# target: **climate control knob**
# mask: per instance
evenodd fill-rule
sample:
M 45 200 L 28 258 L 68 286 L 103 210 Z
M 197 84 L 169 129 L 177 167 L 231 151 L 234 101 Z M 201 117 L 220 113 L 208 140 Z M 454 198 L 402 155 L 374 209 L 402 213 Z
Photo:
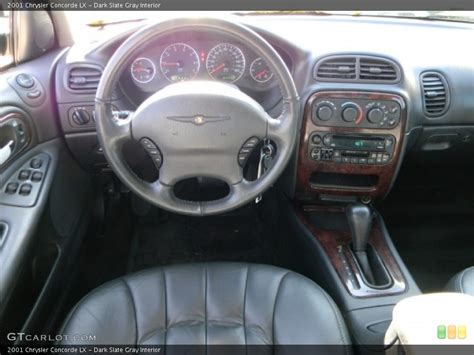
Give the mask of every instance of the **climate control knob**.
M 318 118 L 323 121 L 327 121 L 331 119 L 333 116 L 333 114 L 334 112 L 332 107 L 328 105 L 324 104 L 324 105 L 319 106 L 316 113 Z
M 344 121 L 349 122 L 356 122 L 358 119 L 361 113 L 360 108 L 357 106 L 353 105 L 349 105 L 345 107 L 342 112 L 342 117 Z
M 383 120 L 384 116 L 384 112 L 379 108 L 372 108 L 367 114 L 367 118 L 369 122 L 374 123 L 374 124 L 379 123 Z

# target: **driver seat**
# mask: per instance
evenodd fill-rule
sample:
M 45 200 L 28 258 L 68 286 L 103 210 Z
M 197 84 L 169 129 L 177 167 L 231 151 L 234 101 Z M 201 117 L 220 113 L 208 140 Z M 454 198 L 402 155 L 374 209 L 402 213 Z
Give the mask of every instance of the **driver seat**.
M 226 263 L 187 264 L 155 268 L 122 277 L 107 283 L 89 293 L 74 308 L 66 320 L 60 333 L 61 335 L 90 334 L 97 336 L 93 344 L 169 345 L 174 344 L 209 345 L 234 344 L 243 345 L 298 344 L 327 344 L 348 345 L 350 340 L 340 312 L 334 302 L 323 289 L 307 278 L 285 269 L 264 265 L 224 262 Z M 63 344 L 91 345 L 91 341 L 65 340 Z M 74 337 L 62 337 L 70 340 Z

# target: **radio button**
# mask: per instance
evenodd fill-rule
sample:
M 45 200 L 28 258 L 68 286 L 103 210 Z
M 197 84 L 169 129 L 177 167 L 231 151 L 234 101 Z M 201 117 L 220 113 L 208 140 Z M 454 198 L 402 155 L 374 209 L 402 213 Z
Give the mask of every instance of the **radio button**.
M 358 164 L 359 163 L 359 159 L 357 158 L 351 158 L 350 162 L 353 164 Z
M 315 144 L 321 144 L 322 140 L 321 136 L 317 134 L 316 134 L 312 136 L 312 142 Z
M 348 157 L 342 157 L 342 162 L 345 163 L 350 163 L 350 158 Z
M 373 159 L 369 158 L 368 160 L 368 164 L 371 165 L 375 164 L 375 159 Z
M 320 149 L 316 148 L 314 149 L 310 152 L 310 154 L 312 159 L 315 160 L 320 160 L 321 156 L 321 152 Z
M 360 158 L 359 161 L 360 164 L 367 164 L 367 158 Z
M 325 135 L 323 141 L 326 146 L 329 146 L 331 143 L 331 139 L 330 135 Z

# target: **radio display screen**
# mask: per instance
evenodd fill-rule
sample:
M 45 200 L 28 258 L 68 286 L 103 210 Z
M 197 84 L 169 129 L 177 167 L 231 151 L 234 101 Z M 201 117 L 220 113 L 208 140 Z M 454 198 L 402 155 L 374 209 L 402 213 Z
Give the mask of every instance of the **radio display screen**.
M 385 139 L 381 137 L 363 137 L 340 135 L 333 135 L 331 142 L 331 146 L 339 148 L 347 149 L 364 150 L 379 150 L 384 148 L 385 144 Z

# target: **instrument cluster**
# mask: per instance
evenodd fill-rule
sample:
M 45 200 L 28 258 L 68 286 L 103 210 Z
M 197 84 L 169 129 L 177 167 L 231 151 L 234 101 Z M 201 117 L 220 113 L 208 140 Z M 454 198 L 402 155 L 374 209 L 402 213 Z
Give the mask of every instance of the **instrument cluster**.
M 235 84 L 241 88 L 256 92 L 268 90 L 277 85 L 272 70 L 266 62 L 243 44 L 220 38 L 200 38 L 196 35 L 192 38 L 186 38 L 178 35 L 167 38 L 159 43 L 153 44 L 141 51 L 134 57 L 129 66 L 129 78 L 135 87 L 144 92 L 154 92 L 171 83 L 192 80 L 215 80 Z

